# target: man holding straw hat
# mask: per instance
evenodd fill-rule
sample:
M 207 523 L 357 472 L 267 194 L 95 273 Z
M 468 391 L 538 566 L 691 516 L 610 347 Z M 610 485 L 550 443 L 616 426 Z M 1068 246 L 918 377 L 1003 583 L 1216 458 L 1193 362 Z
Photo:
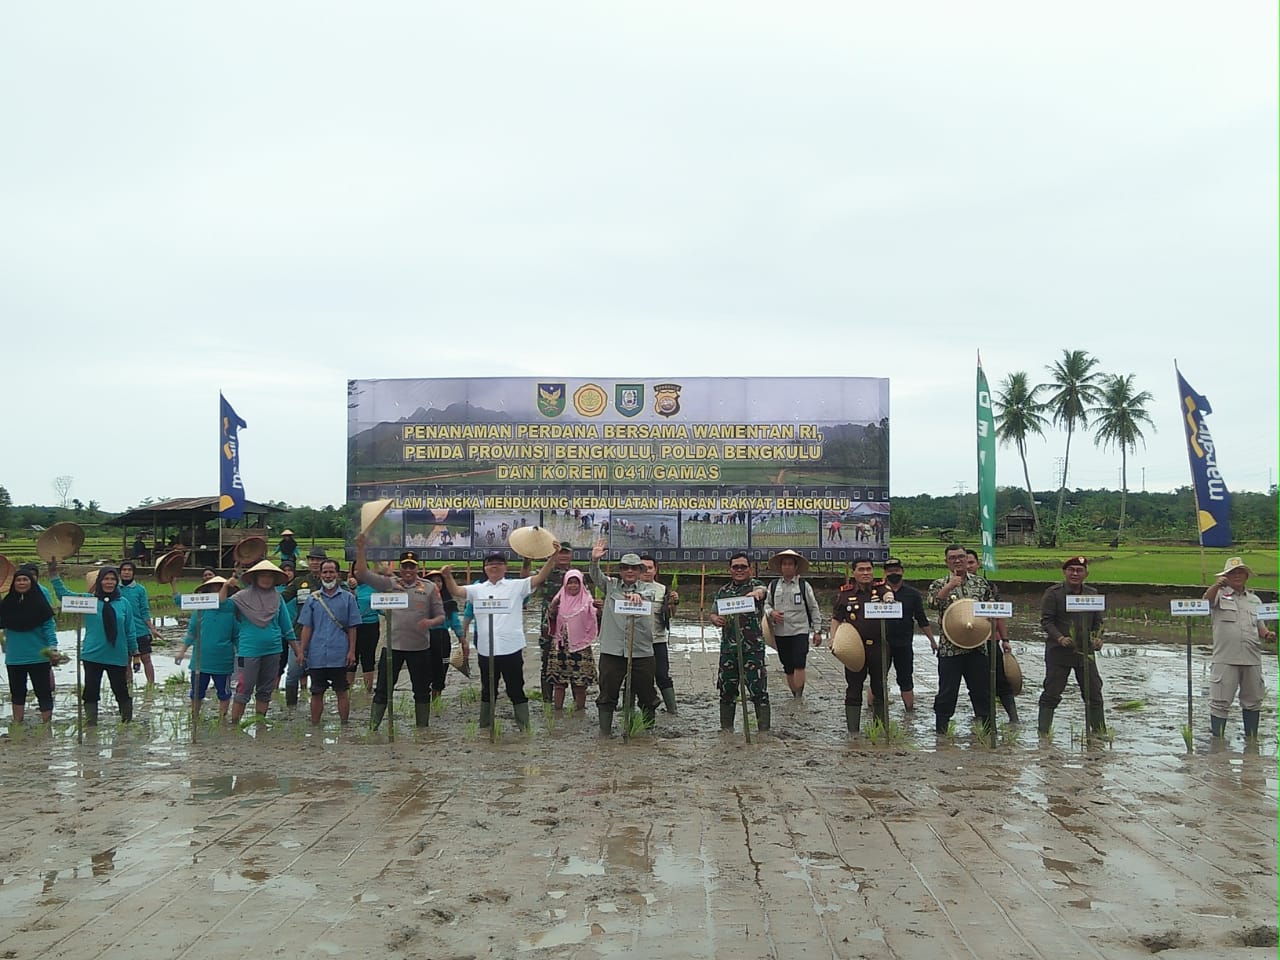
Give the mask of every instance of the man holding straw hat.
M 811 586 L 804 578 L 810 567 L 809 560 L 795 550 L 787 549 L 773 555 L 769 560 L 768 570 L 781 575 L 769 584 L 764 613 L 772 625 L 775 643 L 792 697 L 802 697 L 806 680 L 807 653 L 810 643 L 816 647 L 821 643 L 821 611 Z
M 1240 557 L 1231 557 L 1202 597 L 1210 602 L 1213 639 L 1209 694 L 1210 723 L 1213 737 L 1224 738 L 1229 711 L 1238 691 L 1246 739 L 1256 739 L 1259 734 L 1260 712 L 1265 693 L 1261 670 L 1261 652 L 1257 640 L 1276 640 L 1276 634 L 1265 627 L 1256 615 L 1260 600 L 1246 585 L 1253 571 Z

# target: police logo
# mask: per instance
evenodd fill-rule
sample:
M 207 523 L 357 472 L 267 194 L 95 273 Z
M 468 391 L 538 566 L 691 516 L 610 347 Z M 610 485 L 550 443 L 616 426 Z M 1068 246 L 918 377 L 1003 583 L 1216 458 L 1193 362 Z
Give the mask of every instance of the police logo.
M 537 387 L 537 408 L 542 415 L 549 418 L 555 418 L 562 414 L 566 406 L 567 392 L 565 383 L 548 383 L 538 382 Z
M 670 417 L 680 412 L 680 393 L 682 386 L 678 384 L 666 383 L 654 385 L 654 411 L 664 417 Z
M 616 384 L 615 389 L 615 407 L 619 414 L 628 417 L 634 417 L 642 411 L 644 403 L 643 399 L 644 389 L 643 384 Z
M 573 395 L 573 401 L 575 409 L 582 417 L 596 417 L 603 413 L 607 406 L 607 395 L 603 388 L 593 383 L 582 385 Z

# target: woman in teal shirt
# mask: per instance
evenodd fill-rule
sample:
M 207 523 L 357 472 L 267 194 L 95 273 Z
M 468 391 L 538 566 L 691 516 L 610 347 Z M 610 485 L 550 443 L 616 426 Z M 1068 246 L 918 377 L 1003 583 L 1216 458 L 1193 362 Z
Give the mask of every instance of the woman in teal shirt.
M 234 604 L 225 600 L 217 609 L 196 610 L 189 620 L 181 651 L 175 656 L 175 663 L 180 664 L 189 650 L 195 643 L 198 624 L 199 636 L 199 663 L 193 662 L 191 672 L 191 699 L 197 716 L 206 696 L 209 683 L 213 683 L 219 703 L 220 719 L 225 720 L 232 697 L 230 681 L 234 669 L 235 649 L 239 631 Z M 197 588 L 196 593 L 217 592 L 226 581 L 216 575 L 207 579 Z
M 120 593 L 118 572 L 112 567 L 100 568 L 91 594 L 79 594 L 67 589 L 60 576 L 57 561 L 50 561 L 49 568 L 55 593 L 60 599 L 69 596 L 92 596 L 97 598 L 97 612 L 83 615 L 84 636 L 81 651 L 81 661 L 84 671 L 83 698 L 87 723 L 95 726 L 98 722 L 102 674 L 106 673 L 123 722 L 131 722 L 133 718 L 133 703 L 129 688 L 129 663 L 138 650 L 135 636 L 136 630 L 130 606 Z
M 14 575 L 10 591 L 0 602 L 0 627 L 5 633 L 5 657 L 12 702 L 13 719 L 16 724 L 24 721 L 28 679 L 36 695 L 42 719 L 46 723 L 51 721 L 53 706 L 50 661 L 47 651 L 56 650 L 57 642 L 53 610 L 46 596 L 28 572 L 20 571 Z

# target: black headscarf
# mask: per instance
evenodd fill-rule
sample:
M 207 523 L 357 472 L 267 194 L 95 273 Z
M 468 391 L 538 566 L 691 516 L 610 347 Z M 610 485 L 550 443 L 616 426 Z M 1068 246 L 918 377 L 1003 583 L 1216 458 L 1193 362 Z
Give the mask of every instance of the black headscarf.
M 53 610 L 35 578 L 24 571 L 20 571 L 14 576 L 27 576 L 31 583 L 30 589 L 25 593 L 19 593 L 13 586 L 0 603 L 0 625 L 6 629 L 24 632 L 30 632 L 55 616 Z
M 116 568 L 107 566 L 99 569 L 97 578 L 94 585 L 94 595 L 102 602 L 101 617 L 106 637 L 109 644 L 113 646 L 117 643 L 117 619 L 115 610 L 112 604 L 122 602 L 122 596 L 119 591 L 119 573 Z M 115 574 L 117 585 L 115 591 L 107 594 L 103 586 L 103 581 L 108 574 Z

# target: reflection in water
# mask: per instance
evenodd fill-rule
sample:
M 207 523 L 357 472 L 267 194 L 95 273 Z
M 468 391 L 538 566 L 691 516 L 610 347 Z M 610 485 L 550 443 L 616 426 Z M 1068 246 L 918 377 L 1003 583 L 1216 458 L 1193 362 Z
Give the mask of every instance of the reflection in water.
M 92 855 L 91 859 L 92 863 L 92 873 L 94 877 L 100 877 L 113 871 L 116 852 L 115 847 L 102 852 Z

